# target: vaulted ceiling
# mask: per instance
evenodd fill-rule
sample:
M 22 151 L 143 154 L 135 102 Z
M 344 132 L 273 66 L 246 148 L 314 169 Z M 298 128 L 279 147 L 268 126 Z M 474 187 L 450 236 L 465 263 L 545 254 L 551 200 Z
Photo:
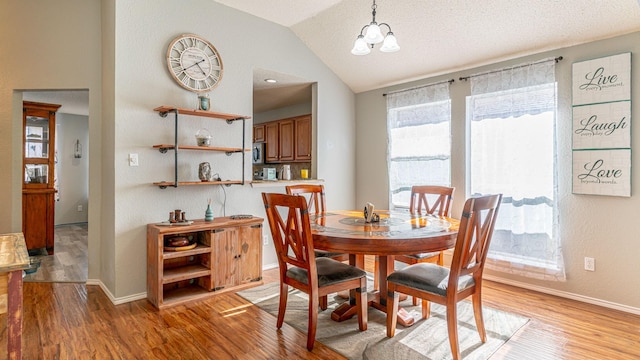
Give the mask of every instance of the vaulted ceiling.
M 376 0 L 377 10 L 376 21 L 388 23 L 402 48 L 396 53 L 381 53 L 377 47 L 368 55 L 356 56 L 349 53 L 362 27 L 372 21 L 372 0 L 212 0 L 219 3 L 288 27 L 356 93 L 391 85 L 555 49 L 625 34 L 640 30 L 640 6 L 637 0 L 400 0 Z

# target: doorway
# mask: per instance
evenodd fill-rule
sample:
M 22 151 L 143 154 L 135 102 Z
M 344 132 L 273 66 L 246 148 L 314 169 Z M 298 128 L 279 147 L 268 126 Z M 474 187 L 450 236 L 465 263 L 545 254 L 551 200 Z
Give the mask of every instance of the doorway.
M 30 101 L 62 105 L 56 113 L 56 126 L 55 133 L 56 141 L 54 186 L 57 190 L 55 195 L 54 226 L 54 252 L 49 256 L 46 251 L 37 251 L 31 255 L 41 257 L 42 262 L 40 268 L 35 273 L 26 275 L 23 281 L 58 282 L 86 282 L 88 275 L 88 209 L 89 165 L 89 90 L 57 90 L 37 91 L 23 91 L 23 101 Z

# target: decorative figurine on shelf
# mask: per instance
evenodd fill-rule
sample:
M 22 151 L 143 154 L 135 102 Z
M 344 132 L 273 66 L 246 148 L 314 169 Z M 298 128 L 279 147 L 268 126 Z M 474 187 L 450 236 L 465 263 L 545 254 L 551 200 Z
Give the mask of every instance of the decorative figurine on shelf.
M 208 94 L 199 94 L 198 96 L 198 100 L 199 110 L 208 111 L 210 106 L 210 99 Z
M 207 162 L 203 162 L 199 164 L 199 169 L 198 176 L 199 174 L 199 179 L 204 182 L 212 180 L 211 179 L 211 167 L 209 163 Z
M 203 128 L 198 130 L 195 136 L 197 141 L 197 145 L 200 146 L 210 146 L 212 137 L 209 132 L 207 128 Z
M 213 212 L 210 206 L 211 202 L 211 199 L 208 199 L 208 203 L 207 208 L 205 212 L 205 215 L 204 220 L 207 221 L 213 221 Z

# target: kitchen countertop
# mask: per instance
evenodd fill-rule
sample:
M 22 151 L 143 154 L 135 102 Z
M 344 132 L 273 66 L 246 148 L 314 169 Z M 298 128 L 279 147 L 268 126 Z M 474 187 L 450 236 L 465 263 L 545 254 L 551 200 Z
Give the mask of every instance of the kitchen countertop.
M 252 180 L 251 185 L 253 187 L 282 187 L 291 185 L 304 184 L 319 184 L 325 181 L 322 179 L 295 179 L 291 180 Z

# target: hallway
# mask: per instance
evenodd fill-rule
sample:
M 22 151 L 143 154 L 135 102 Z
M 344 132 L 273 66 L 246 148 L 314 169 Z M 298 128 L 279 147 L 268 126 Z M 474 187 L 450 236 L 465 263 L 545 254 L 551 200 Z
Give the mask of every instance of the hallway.
M 60 225 L 55 227 L 54 251 L 54 255 L 49 256 L 45 249 L 41 249 L 39 254 L 33 255 L 42 259 L 41 267 L 33 274 L 26 274 L 23 280 L 27 282 L 86 282 L 88 275 L 88 253 L 87 251 L 88 223 L 79 223 L 77 224 Z

